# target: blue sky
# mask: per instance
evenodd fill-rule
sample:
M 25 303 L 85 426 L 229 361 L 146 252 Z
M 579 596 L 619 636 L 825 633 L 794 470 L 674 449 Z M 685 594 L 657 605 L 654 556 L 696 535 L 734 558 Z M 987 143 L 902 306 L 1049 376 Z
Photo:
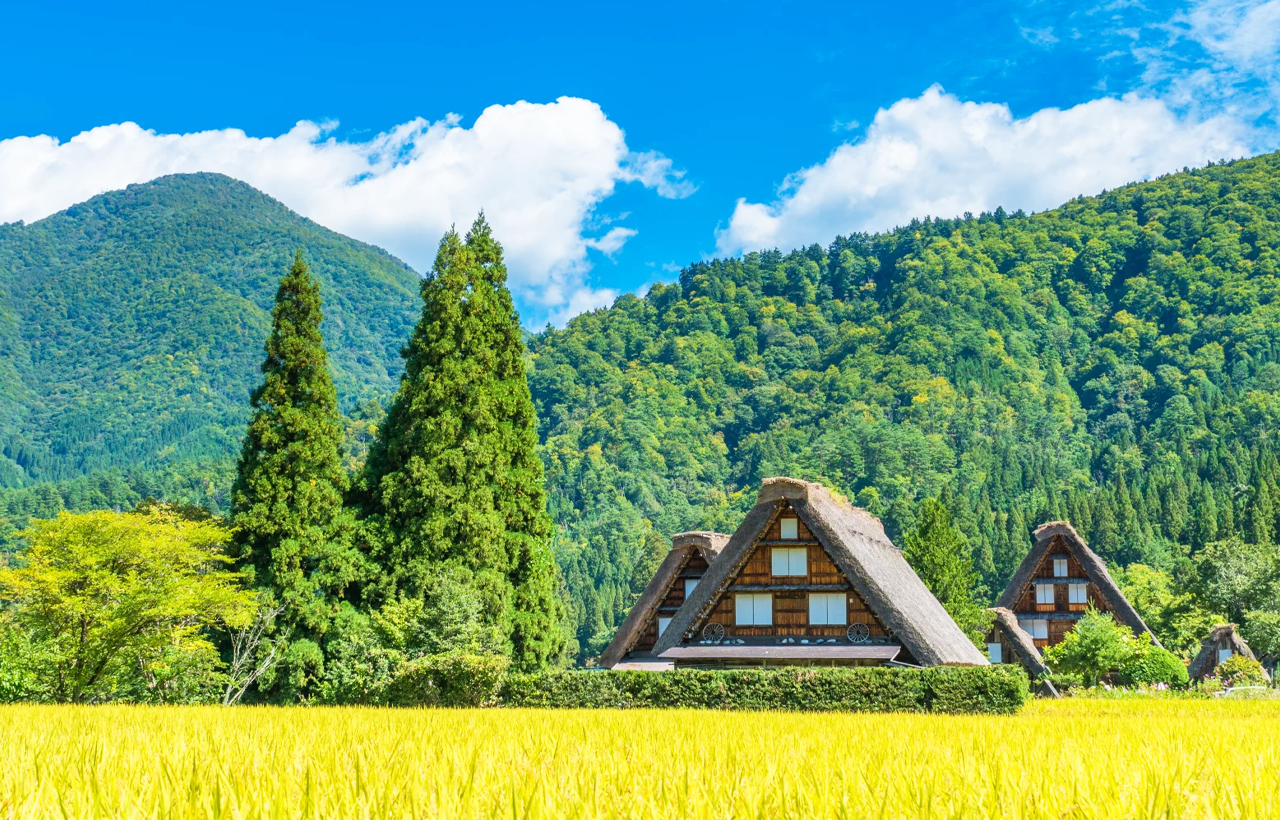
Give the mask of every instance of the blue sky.
M 558 4 L 554 9 L 495 3 L 478 12 L 466 4 L 219 4 L 196 10 L 167 4 L 1 3 L 0 65 L 7 80 L 0 120 L 0 221 L 36 219 L 109 188 L 180 170 L 220 170 L 244 178 L 325 225 L 388 248 L 424 271 L 442 228 L 485 208 L 508 247 L 514 290 L 528 325 L 556 321 L 662 278 L 671 279 L 680 265 L 717 253 L 830 241 L 837 233 L 888 228 L 910 217 L 1004 206 L 1043 209 L 1069 197 L 1214 159 L 1272 150 L 1280 3 L 1210 1 L 1193 3 L 749 3 Z

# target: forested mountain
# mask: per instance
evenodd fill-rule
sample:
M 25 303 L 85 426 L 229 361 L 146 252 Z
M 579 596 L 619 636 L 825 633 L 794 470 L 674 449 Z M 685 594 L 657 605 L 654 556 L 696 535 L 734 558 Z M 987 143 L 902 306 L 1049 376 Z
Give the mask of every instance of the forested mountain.
M 410 332 L 418 307 L 418 275 L 387 253 L 320 227 L 245 184 L 218 174 L 175 175 L 105 194 L 30 225 L 0 224 L 0 487 L 94 475 L 93 482 L 145 483 L 148 479 L 128 472 L 142 466 L 162 485 L 189 485 L 201 473 L 214 473 L 221 486 L 230 474 L 226 460 L 238 451 L 248 413 L 247 395 L 256 381 L 276 286 L 297 248 L 302 250 L 321 286 L 325 307 L 324 331 L 343 408 L 393 393 L 401 366 L 398 351 Z M 192 476 L 191 460 L 207 460 Z
M 1255 545 L 1276 542 L 1279 471 L 1275 451 L 1280 419 L 1280 155 L 1268 156 L 1181 173 L 1074 201 L 1052 211 L 918 221 L 886 234 L 839 237 L 831 245 L 699 263 L 684 269 L 677 284 L 658 286 L 533 338 L 531 384 L 539 414 L 553 515 L 561 527 L 557 553 L 575 604 L 582 655 L 598 652 L 634 598 L 667 534 L 685 529 L 735 527 L 763 476 L 788 474 L 822 481 L 884 518 L 893 537 L 910 527 L 918 500 L 936 495 L 953 511 L 991 594 L 997 594 L 1030 544 L 1029 530 L 1044 520 L 1068 518 L 1105 558 L 1123 565 L 1139 562 L 1164 570 L 1185 587 L 1194 573 L 1192 557 L 1208 543 L 1236 536 Z
M 1186 172 L 1076 200 L 1052 211 L 919 221 L 885 234 L 839 237 L 830 245 L 693 264 L 674 282 L 530 337 L 529 370 L 560 562 L 582 660 L 602 649 L 677 530 L 736 527 L 764 476 L 784 474 L 820 480 L 883 517 L 894 538 L 911 528 L 920 500 L 937 496 L 964 532 L 990 595 L 999 592 L 1042 520 L 1066 517 L 1110 562 L 1155 566 L 1176 592 L 1204 581 L 1206 553 L 1229 564 L 1237 554 L 1274 560 L 1280 523 L 1280 322 L 1280 154 Z M 416 275 L 387 255 L 316 226 L 239 182 L 203 174 L 173 177 L 102 196 L 31 226 L 0 226 L 0 475 L 14 489 L 0 492 L 0 514 L 17 520 L 66 508 L 130 505 L 144 494 L 197 502 L 225 512 L 232 458 L 243 434 L 276 281 L 300 246 L 323 290 L 326 343 L 348 429 L 348 469 L 356 466 L 382 411 L 374 400 L 392 393 L 418 306 Z M 1271 588 L 1253 582 L 1242 598 L 1212 603 L 1231 616 L 1256 608 Z

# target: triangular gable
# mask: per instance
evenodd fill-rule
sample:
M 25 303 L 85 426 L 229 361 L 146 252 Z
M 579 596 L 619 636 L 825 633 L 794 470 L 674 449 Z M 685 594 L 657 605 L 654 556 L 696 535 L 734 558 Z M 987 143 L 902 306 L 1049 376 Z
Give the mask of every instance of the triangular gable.
M 691 568 L 697 570 L 696 575 L 703 575 L 730 537 L 719 533 L 698 531 L 678 534 L 672 537 L 672 547 L 600 657 L 600 665 L 611 669 L 634 650 L 645 651 L 652 648 L 659 636 L 658 619 L 669 609 L 668 616 L 673 616 L 685 599 L 683 583 Z
M 835 498 L 822 486 L 787 478 L 766 479 L 756 503 L 694 594 L 682 607 L 653 652 L 660 655 L 668 649 L 705 640 L 700 633 L 712 622 L 724 624 L 724 615 L 732 615 L 736 594 L 757 590 L 774 594 L 846 591 L 849 623 L 864 623 L 871 639 L 894 640 L 908 653 L 900 659 L 924 665 L 955 664 L 983 665 L 986 661 L 915 574 L 874 517 Z M 806 548 L 814 550 L 810 573 L 803 583 L 790 584 L 771 575 L 769 550 L 777 547 L 778 523 L 785 511 L 799 520 L 804 538 Z M 766 636 L 740 626 L 725 631 L 743 639 L 787 636 L 790 627 L 805 623 L 792 603 L 779 608 L 779 617 Z M 829 645 L 849 642 L 835 633 L 848 631 L 846 626 L 815 630 L 811 624 L 809 636 L 820 637 Z
M 1034 601 L 1034 585 L 1037 579 L 1052 577 L 1052 558 L 1057 554 L 1066 554 L 1078 566 L 1092 586 L 1089 594 L 1101 599 L 1100 609 L 1112 613 L 1118 622 L 1128 626 L 1136 634 L 1148 633 L 1159 646 L 1158 641 L 1110 575 L 1103 560 L 1087 546 L 1083 539 L 1068 522 L 1057 521 L 1043 524 L 1035 530 L 1033 546 L 1016 571 L 997 602 L 997 607 L 1009 609 L 1019 615 L 1033 617 L 1034 607 L 1029 609 L 1025 604 L 1028 595 Z
M 1004 659 L 1006 663 L 1014 659 L 1035 678 L 1045 674 L 1050 671 L 1043 661 L 1042 657 L 1033 640 L 1020 626 L 1014 613 L 1007 609 L 997 607 L 990 610 L 996 616 L 988 637 L 988 642 L 994 642 L 992 638 L 1009 647 L 1015 658 Z
M 1203 641 L 1200 650 L 1189 665 L 1188 672 L 1192 680 L 1199 680 L 1211 674 L 1219 662 L 1219 651 L 1228 649 L 1234 654 L 1242 655 L 1252 660 L 1257 660 L 1252 650 L 1232 624 L 1224 624 L 1214 627 Z

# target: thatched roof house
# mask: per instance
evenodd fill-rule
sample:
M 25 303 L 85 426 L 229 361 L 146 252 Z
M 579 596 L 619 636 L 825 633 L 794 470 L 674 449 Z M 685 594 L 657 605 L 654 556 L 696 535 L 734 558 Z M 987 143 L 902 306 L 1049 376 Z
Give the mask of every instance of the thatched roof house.
M 1245 640 L 1238 633 L 1233 624 L 1222 624 L 1214 627 L 1203 641 L 1200 649 L 1189 665 L 1188 674 L 1192 680 L 1201 680 L 1213 674 L 1218 665 L 1234 655 L 1242 655 L 1252 660 L 1257 659 Z
M 1032 638 L 1019 624 L 1016 615 L 1007 608 L 996 607 L 991 610 L 996 616 L 991 629 L 987 637 L 989 661 L 993 663 L 1016 663 L 1024 667 L 1033 680 L 1050 671 L 1043 661 L 1041 655 Z
M 687 594 L 695 588 L 731 536 L 704 530 L 674 534 L 671 549 L 601 656 L 599 664 L 610 669 L 623 662 L 640 666 L 653 666 L 656 660 L 651 651 L 657 640 L 685 600 Z
M 1112 614 L 1116 621 L 1131 628 L 1135 634 L 1152 633 L 1110 575 L 1105 564 L 1068 522 L 1057 521 L 1043 524 L 1034 531 L 1034 543 L 997 602 L 997 606 L 1011 611 L 1024 631 L 1030 634 L 1036 647 L 1041 648 L 1060 642 L 1090 606 Z
M 877 665 L 893 661 L 917 665 L 986 665 L 986 661 L 888 539 L 879 520 L 817 484 L 790 478 L 766 478 L 756 503 L 655 646 L 653 653 L 680 666 L 791 664 Z

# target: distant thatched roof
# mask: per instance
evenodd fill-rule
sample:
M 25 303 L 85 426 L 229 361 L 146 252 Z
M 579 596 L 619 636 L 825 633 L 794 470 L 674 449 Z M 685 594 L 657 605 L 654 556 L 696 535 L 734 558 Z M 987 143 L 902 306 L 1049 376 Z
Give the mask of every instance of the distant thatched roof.
M 1210 674 L 1217 664 L 1217 650 L 1221 648 L 1229 648 L 1235 653 L 1256 661 L 1255 656 L 1248 644 L 1238 633 L 1233 624 L 1222 624 L 1214 627 L 1203 641 L 1200 650 L 1190 664 L 1188 670 L 1189 675 L 1194 681 L 1203 678 Z
M 693 531 L 672 535 L 672 547 L 655 574 L 631 609 L 606 649 L 600 656 L 600 665 L 611 668 L 618 664 L 632 648 L 641 635 L 652 614 L 666 596 L 690 557 L 697 552 L 711 565 L 729 539 L 729 535 L 706 531 Z
M 985 665 L 987 661 L 946 612 L 886 536 L 878 518 L 835 497 L 821 485 L 790 478 L 766 478 L 753 507 L 696 589 L 677 613 L 653 651 L 658 655 L 686 640 L 692 640 L 722 594 L 761 540 L 780 507 L 787 501 L 834 560 L 866 603 L 921 665 Z
M 1012 609 L 1033 579 L 1034 573 L 1053 543 L 1055 536 L 1061 535 L 1067 549 L 1080 563 L 1089 579 L 1113 610 L 1117 621 L 1127 626 L 1136 634 L 1149 633 L 1158 646 L 1158 641 L 1111 577 L 1102 559 L 1090 549 L 1070 523 L 1062 521 L 1044 523 L 1034 531 L 1034 545 L 1009 582 L 997 603 L 998 607 Z
M 1035 677 L 1049 673 L 1049 668 L 1045 665 L 1032 637 L 1019 625 L 1016 615 L 1007 608 L 995 607 L 990 610 L 997 615 L 993 626 L 998 635 L 1002 635 L 1012 646 L 1021 664 Z

